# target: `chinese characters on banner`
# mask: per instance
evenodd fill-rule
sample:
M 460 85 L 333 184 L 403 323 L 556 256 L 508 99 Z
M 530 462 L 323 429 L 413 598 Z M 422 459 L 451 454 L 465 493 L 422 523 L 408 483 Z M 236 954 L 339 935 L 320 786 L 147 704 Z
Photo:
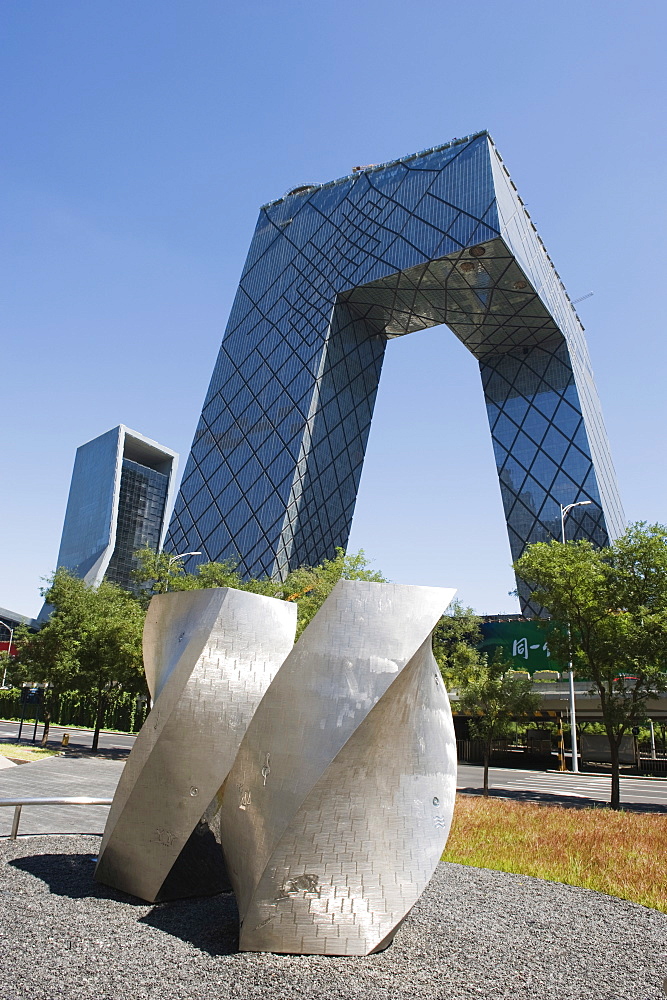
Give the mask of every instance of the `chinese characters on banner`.
M 542 649 L 547 657 L 550 657 L 550 652 L 546 642 L 540 646 L 539 643 L 529 645 L 527 637 L 522 637 L 513 641 L 512 652 L 512 657 L 521 656 L 527 660 L 529 655 L 529 650 L 535 650 Z

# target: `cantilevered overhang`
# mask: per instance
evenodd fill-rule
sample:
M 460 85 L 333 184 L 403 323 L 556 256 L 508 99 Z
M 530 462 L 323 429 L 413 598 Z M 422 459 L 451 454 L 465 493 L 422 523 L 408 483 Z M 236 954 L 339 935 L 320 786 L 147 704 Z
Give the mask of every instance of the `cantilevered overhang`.
M 358 287 L 341 295 L 339 301 L 344 302 L 376 332 L 391 338 L 443 324 L 447 325 L 474 355 L 481 360 L 491 355 L 535 347 L 552 348 L 563 342 L 563 335 L 514 255 L 501 237 Z

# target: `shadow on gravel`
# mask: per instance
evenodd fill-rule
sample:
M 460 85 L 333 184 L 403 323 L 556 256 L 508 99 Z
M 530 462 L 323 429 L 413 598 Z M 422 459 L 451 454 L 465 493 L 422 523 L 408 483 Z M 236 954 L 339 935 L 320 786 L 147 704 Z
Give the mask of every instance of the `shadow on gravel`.
M 91 854 L 43 854 L 31 856 L 26 856 L 7 862 L 10 866 L 23 871 L 43 881 L 54 894 L 75 899 L 99 898 L 116 900 L 130 905 L 143 906 L 147 904 L 133 896 L 117 891 L 94 880 L 95 863 Z
M 183 941 L 212 956 L 230 955 L 238 952 L 238 913 L 234 895 L 230 892 L 210 897 L 173 901 L 157 904 L 146 914 L 139 917 L 137 922 L 151 926 Z M 94 880 L 95 865 L 91 854 L 43 854 L 18 858 L 8 862 L 9 866 L 22 871 L 44 882 L 53 894 L 76 900 L 93 899 L 107 899 L 129 906 L 146 908 L 149 904 L 138 898 L 99 883 Z
M 175 901 L 157 905 L 147 914 L 139 919 L 138 923 L 146 924 L 192 945 L 201 951 L 213 957 L 238 953 L 238 913 L 234 895 L 230 892 L 211 897 Z
M 609 809 L 608 803 L 600 800 L 586 797 L 566 797 L 548 793 L 529 790 L 495 790 L 491 788 L 489 792 L 489 797 L 500 798 L 516 801 L 560 806 L 564 808 L 572 808 L 577 809 L 586 808 Z M 621 801 L 621 809 L 626 811 L 652 813 L 667 813 L 667 806 L 654 803 L 634 803 Z M 482 796 L 483 790 L 476 787 L 459 787 L 456 794 Z

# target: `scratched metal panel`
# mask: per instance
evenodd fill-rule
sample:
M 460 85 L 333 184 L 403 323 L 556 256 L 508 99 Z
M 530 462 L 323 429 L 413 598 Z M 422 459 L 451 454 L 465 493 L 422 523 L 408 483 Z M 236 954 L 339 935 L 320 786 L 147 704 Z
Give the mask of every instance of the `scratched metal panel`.
M 444 849 L 453 810 L 456 779 L 455 739 L 447 695 L 431 651 L 431 632 L 455 591 L 341 580 L 304 633 L 275 678 L 250 723 L 225 787 L 220 817 L 221 838 L 241 917 L 240 949 L 277 952 L 364 955 L 386 945 L 427 884 Z
M 95 876 L 100 881 L 147 900 L 219 891 L 225 882 L 220 850 L 211 825 L 219 806 L 221 788 L 255 708 L 293 645 L 296 623 L 296 605 L 224 587 L 154 596 L 149 607 L 144 633 L 144 654 L 147 676 L 156 701 L 125 766 L 107 822 Z

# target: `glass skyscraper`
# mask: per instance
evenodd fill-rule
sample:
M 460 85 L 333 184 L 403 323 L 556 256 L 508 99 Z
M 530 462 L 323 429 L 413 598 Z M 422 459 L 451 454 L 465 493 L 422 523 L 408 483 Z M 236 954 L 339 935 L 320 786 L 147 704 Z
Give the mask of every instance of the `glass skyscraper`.
M 63 566 L 95 587 L 104 577 L 126 588 L 132 588 L 133 552 L 147 545 L 158 551 L 163 539 L 177 459 L 176 453 L 124 426 L 120 425 L 77 449 L 57 566 Z
M 478 359 L 483 384 L 512 553 L 516 559 L 528 543 L 560 536 L 560 504 L 589 499 L 590 505 L 573 509 L 568 520 L 569 536 L 603 544 L 623 530 L 624 520 L 582 326 L 561 281 L 489 135 L 483 132 L 387 164 L 358 168 L 350 176 L 326 184 L 301 187 L 262 208 L 184 474 L 166 544 L 173 551 L 200 550 L 211 560 L 235 558 L 245 574 L 282 578 L 296 565 L 318 563 L 348 539 L 384 353 L 389 339 L 445 323 Z M 520 592 L 525 610 L 531 610 L 527 591 Z

